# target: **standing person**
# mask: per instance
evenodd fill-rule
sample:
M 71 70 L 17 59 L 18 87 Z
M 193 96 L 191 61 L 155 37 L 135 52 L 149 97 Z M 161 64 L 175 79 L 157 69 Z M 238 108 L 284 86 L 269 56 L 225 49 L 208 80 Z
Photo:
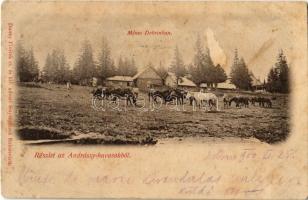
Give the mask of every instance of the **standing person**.
M 69 80 L 66 84 L 67 90 L 70 90 L 71 88 L 71 82 Z
M 92 87 L 97 87 L 97 82 L 98 82 L 97 78 L 93 77 L 92 80 Z
M 136 106 L 136 104 L 139 92 L 139 88 L 135 87 L 132 88 L 133 97 L 133 101 Z
M 132 91 L 135 97 L 138 97 L 139 89 L 140 88 L 134 87 L 133 86 Z

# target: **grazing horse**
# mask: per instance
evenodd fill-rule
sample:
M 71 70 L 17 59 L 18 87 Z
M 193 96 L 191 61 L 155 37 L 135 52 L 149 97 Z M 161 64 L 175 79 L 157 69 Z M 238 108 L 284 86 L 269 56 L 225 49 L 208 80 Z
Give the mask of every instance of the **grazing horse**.
M 247 97 L 241 96 L 238 96 L 231 98 L 229 102 L 229 106 L 231 106 L 232 102 L 235 102 L 236 106 L 237 107 L 241 108 L 241 106 L 248 107 L 249 107 L 249 98 Z
M 171 97 L 170 96 L 171 90 L 157 91 L 159 90 L 150 90 L 148 94 L 149 102 L 152 98 L 154 102 L 157 102 L 157 98 L 161 98 L 163 101 L 163 103 L 165 103 L 169 101 L 171 101 Z
M 104 99 L 109 99 L 113 101 L 116 101 L 117 97 L 124 97 L 126 100 L 126 104 L 127 106 L 129 102 L 130 105 L 136 105 L 138 94 L 132 91 L 131 89 L 127 88 L 122 89 L 122 88 L 115 89 L 107 88 L 97 88 L 97 89 L 92 91 L 93 97 L 96 97 Z
M 268 98 L 264 98 L 264 103 L 266 106 L 265 107 L 271 108 L 272 106 L 272 101 Z
M 127 106 L 129 101 L 130 105 L 135 105 L 136 107 L 137 96 L 138 98 L 138 93 L 133 92 L 132 89 L 128 88 L 123 88 L 125 89 L 119 88 L 117 89 L 115 89 L 110 91 L 111 95 L 116 96 L 122 97 L 126 98 L 126 104 Z
M 258 102 L 258 98 L 256 97 L 252 97 L 248 100 L 251 102 L 251 105 L 255 106 L 255 103 Z
M 260 107 L 270 107 L 268 108 L 272 107 L 272 103 L 270 99 L 269 98 L 259 97 L 257 98 L 257 102 L 258 102 Z
M 233 96 L 229 94 L 224 94 L 223 97 L 224 108 L 228 108 L 230 104 L 230 100 L 235 96 Z
M 164 104 L 168 103 L 166 102 L 171 102 L 175 100 L 177 100 L 177 104 L 178 102 L 181 106 L 182 105 L 184 104 L 184 100 L 187 93 L 186 91 L 178 89 L 171 89 L 173 90 L 168 89 L 163 91 L 158 91 L 150 90 L 148 94 L 149 102 L 152 98 L 156 103 L 158 97 L 162 99 Z
M 208 104 L 208 106 L 211 107 L 216 105 L 216 109 L 217 111 L 219 110 L 218 103 L 218 98 L 215 94 L 211 93 L 193 92 L 187 92 L 186 99 L 192 99 L 200 109 L 203 102 L 209 103 Z M 195 108 L 193 108 L 194 109 L 195 111 Z M 193 106 L 194 107 L 194 103 Z

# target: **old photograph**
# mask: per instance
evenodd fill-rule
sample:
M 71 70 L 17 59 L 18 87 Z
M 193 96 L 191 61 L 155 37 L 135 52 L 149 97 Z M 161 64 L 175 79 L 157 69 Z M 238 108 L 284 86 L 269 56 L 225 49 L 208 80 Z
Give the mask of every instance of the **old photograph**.
M 287 27 L 280 29 L 285 23 L 283 19 L 275 19 L 270 22 L 264 13 L 255 21 L 245 17 L 227 17 L 223 13 L 218 17 L 206 12 L 195 13 L 187 11 L 182 19 L 165 18 L 164 14 L 150 18 L 151 14 L 130 15 L 126 13 L 115 17 L 106 14 L 90 13 L 84 19 L 74 15 L 66 16 L 64 12 L 53 15 L 45 13 L 35 25 L 39 32 L 29 32 L 25 28 L 16 35 L 16 54 L 15 59 L 17 74 L 17 112 L 18 132 L 20 139 L 32 144 L 70 143 L 87 144 L 155 144 L 167 140 L 180 141 L 194 138 L 198 140 L 210 141 L 216 138 L 228 142 L 228 140 L 258 141 L 272 144 L 286 141 L 289 134 L 289 71 L 292 67 L 289 52 L 293 41 L 284 39 L 291 37 Z M 254 22 L 246 35 L 241 32 L 248 22 Z M 31 26 L 35 15 L 29 15 L 23 21 Z
M 2 178 L 2 195 L 8 198 L 71 198 L 122 199 L 306 199 L 308 184 L 307 163 L 308 144 L 307 103 L 307 4 L 303 2 L 281 2 L 133 1 L 32 1 L 5 1 L 2 5 L 2 67 L 1 86 L 2 120 L 1 128 Z

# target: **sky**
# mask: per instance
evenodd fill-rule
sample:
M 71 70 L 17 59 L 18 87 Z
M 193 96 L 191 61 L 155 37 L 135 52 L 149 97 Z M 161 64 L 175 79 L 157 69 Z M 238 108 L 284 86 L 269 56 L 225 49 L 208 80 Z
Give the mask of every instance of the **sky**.
M 257 78 L 264 79 L 276 60 L 279 50 L 283 49 L 291 66 L 297 54 L 294 45 L 295 36 L 303 27 L 296 21 L 302 12 L 298 12 L 296 3 L 279 2 L 274 3 L 234 2 L 230 3 L 198 2 L 191 3 L 183 2 L 139 2 L 135 3 L 105 2 L 17 2 L 4 5 L 8 7 L 6 15 L 8 20 L 14 23 L 14 34 L 16 41 L 22 38 L 27 48 L 32 47 L 40 67 L 44 66 L 47 53 L 56 48 L 63 49 L 71 67 L 73 66 L 80 52 L 82 42 L 87 39 L 91 42 L 94 52 L 95 59 L 97 59 L 103 37 L 106 38 L 111 48 L 111 55 L 117 64 L 119 56 L 130 58 L 134 57 L 137 66 L 140 70 L 150 62 L 156 67 L 161 62 L 168 69 L 174 56 L 174 50 L 177 45 L 186 65 L 192 63 L 195 52 L 195 44 L 199 34 L 204 46 L 208 47 L 215 64 L 221 64 L 229 75 L 235 49 L 238 49 L 239 56 L 244 58 L 249 68 Z M 168 36 L 140 35 L 131 36 L 126 33 L 130 31 L 167 31 L 172 33 Z

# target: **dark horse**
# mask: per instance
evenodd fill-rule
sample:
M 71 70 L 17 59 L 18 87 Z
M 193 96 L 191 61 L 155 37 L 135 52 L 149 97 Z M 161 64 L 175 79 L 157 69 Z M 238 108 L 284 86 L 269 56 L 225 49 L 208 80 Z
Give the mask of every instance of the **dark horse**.
M 177 89 L 172 90 L 171 95 L 177 99 L 179 104 L 182 105 L 184 104 L 184 99 L 185 99 L 187 95 L 187 91 L 180 89 L 177 88 Z
M 251 104 L 255 106 L 256 104 L 257 103 L 258 103 L 260 107 L 272 107 L 272 102 L 269 98 L 261 97 L 254 97 L 250 98 L 250 100 Z
M 235 102 L 236 106 L 237 107 L 241 108 L 241 106 L 248 107 L 249 107 L 249 99 L 248 97 L 238 96 L 236 97 L 231 98 L 229 102 L 229 106 L 231 106 L 232 102 Z
M 250 99 L 251 105 L 255 106 L 255 103 L 258 102 L 258 97 L 251 97 Z
M 224 108 L 228 108 L 231 104 L 230 103 L 231 99 L 235 96 L 233 96 L 229 94 L 224 94 L 223 97 Z
M 152 99 L 156 102 L 158 101 L 158 98 L 160 98 L 162 99 L 164 104 L 171 102 L 175 100 L 181 105 L 185 104 L 184 103 L 184 100 L 186 96 L 187 92 L 183 90 L 177 89 L 169 89 L 161 91 L 158 90 L 154 91 L 149 91 L 148 95 L 149 101 Z
M 129 102 L 130 105 L 136 105 L 138 94 L 132 91 L 131 89 L 127 88 L 119 88 L 115 89 L 109 88 L 97 88 L 97 89 L 92 91 L 93 97 L 95 97 L 113 101 L 115 101 L 119 98 L 125 98 L 126 100 L 126 104 L 127 106 Z
M 257 102 L 258 102 L 260 107 L 270 107 L 268 108 L 272 107 L 272 103 L 270 99 L 269 98 L 259 97 L 257 98 Z

